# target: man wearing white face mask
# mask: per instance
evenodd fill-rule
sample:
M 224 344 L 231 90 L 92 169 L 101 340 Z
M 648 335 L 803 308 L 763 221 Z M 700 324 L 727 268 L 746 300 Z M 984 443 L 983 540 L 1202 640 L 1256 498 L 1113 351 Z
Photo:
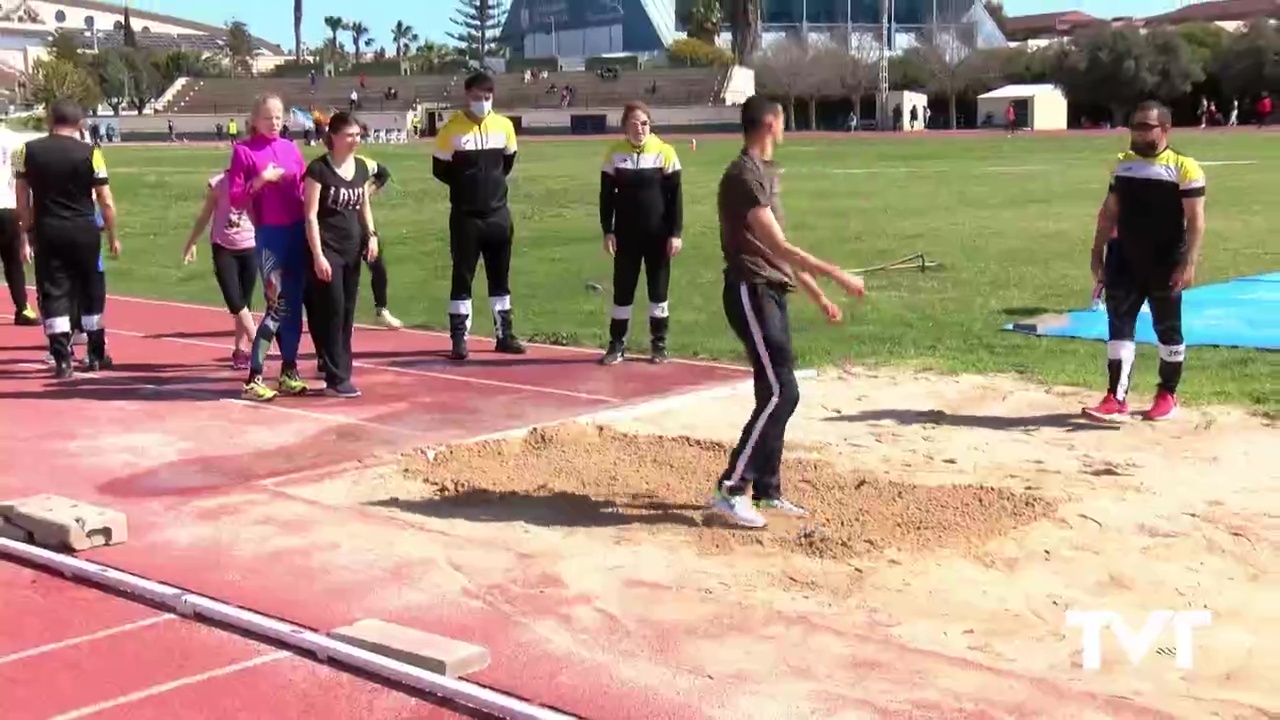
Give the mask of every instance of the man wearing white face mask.
M 483 258 L 496 335 L 495 352 L 523 355 L 526 347 L 514 336 L 509 283 L 509 269 L 514 228 L 509 207 L 507 178 L 514 166 L 518 147 L 514 127 L 509 119 L 492 111 L 494 82 L 486 73 L 475 73 L 463 83 L 469 105 L 464 111 L 455 113 L 437 133 L 432 174 L 449 187 L 451 209 L 449 223 L 452 274 L 449 310 L 449 321 L 453 360 L 465 360 L 468 356 L 466 337 L 470 329 L 472 309 L 471 290 L 478 262 Z

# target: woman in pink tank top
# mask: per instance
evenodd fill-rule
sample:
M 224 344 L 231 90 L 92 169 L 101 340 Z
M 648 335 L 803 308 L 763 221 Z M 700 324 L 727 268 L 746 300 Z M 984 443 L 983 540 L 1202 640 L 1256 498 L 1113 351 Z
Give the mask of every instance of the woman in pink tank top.
M 248 369 L 250 362 L 248 349 L 256 330 L 250 306 L 258 275 L 258 264 L 255 249 L 255 231 L 247 212 L 235 209 L 231 204 L 227 174 L 224 170 L 208 180 L 205 202 L 187 242 L 184 252 L 183 264 L 189 264 L 196 259 L 196 248 L 207 224 L 208 225 L 214 274 L 228 310 L 235 318 L 232 366 L 239 371 Z

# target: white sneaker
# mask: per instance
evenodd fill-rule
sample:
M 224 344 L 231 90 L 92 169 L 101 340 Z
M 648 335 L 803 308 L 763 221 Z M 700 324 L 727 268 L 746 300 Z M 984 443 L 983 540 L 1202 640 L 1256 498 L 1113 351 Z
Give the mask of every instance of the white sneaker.
M 753 528 L 761 528 L 767 526 L 767 520 L 756 510 L 748 495 L 730 496 L 717 492 L 711 504 L 713 510 L 722 514 L 730 521 L 739 526 Z
M 809 514 L 807 510 L 787 500 L 780 498 L 775 499 L 763 500 L 754 502 L 755 507 L 762 510 L 773 510 L 792 517 L 807 517 Z
M 386 308 L 376 309 L 376 316 L 380 324 L 389 329 L 399 329 L 403 328 L 403 323 L 393 315 Z

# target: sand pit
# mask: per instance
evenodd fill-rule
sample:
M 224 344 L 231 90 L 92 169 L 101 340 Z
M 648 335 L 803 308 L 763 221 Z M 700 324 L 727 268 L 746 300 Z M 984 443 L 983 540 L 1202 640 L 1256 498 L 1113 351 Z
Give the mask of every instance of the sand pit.
M 704 512 L 712 484 L 696 478 L 714 478 L 722 471 L 729 448 L 725 443 L 691 438 L 620 432 L 607 427 L 572 425 L 537 429 L 521 440 L 486 442 L 449 448 L 430 461 L 412 463 L 405 471 L 422 482 L 429 499 L 420 499 L 416 509 L 432 515 L 443 511 L 422 506 L 433 503 L 460 517 L 508 513 L 511 519 L 537 520 L 541 524 L 575 527 L 644 525 L 657 532 L 671 532 L 714 552 L 728 552 L 740 544 L 834 560 L 848 560 L 888 549 L 925 551 L 946 548 L 974 548 L 1017 527 L 1051 516 L 1056 503 L 1035 494 L 978 485 L 922 486 L 879 479 L 816 457 L 788 458 L 784 471 L 790 492 L 814 514 L 811 518 L 782 520 L 766 533 L 733 528 Z
M 717 399 L 605 427 L 540 430 L 526 439 L 452 448 L 365 476 L 290 490 L 322 503 L 361 506 L 428 530 L 456 570 L 484 597 L 510 597 L 512 578 L 537 576 L 545 601 L 576 609 L 537 630 L 565 652 L 605 654 L 630 678 L 663 692 L 686 693 L 698 682 L 732 683 L 741 705 L 720 706 L 710 718 L 876 717 L 914 709 L 917 717 L 1278 717 L 1280 623 L 1280 431 L 1263 419 L 1230 409 L 1189 410 L 1172 423 L 1103 427 L 1080 421 L 1077 409 L 1093 396 L 1009 379 L 859 371 L 827 374 L 802 384 L 803 400 L 789 432 L 788 493 L 815 513 L 807 520 L 774 519 L 764 531 L 737 530 L 706 522 L 703 508 L 711 484 L 750 407 L 748 396 Z M 1104 664 L 1097 672 L 1080 668 L 1080 632 L 1064 626 L 1066 609 L 1113 609 L 1137 627 L 1151 610 L 1210 609 L 1214 624 L 1195 633 L 1195 669 L 1175 668 L 1169 629 L 1139 666 L 1131 666 L 1114 640 L 1104 640 Z

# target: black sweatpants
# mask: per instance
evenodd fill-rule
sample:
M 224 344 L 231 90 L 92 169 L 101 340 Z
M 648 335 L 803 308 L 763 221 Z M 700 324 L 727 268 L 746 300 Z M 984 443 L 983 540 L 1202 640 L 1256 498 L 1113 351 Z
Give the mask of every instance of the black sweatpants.
M 465 335 L 470 330 L 472 311 L 472 287 L 479 262 L 483 258 L 488 289 L 490 308 L 493 314 L 497 336 L 501 339 L 510 329 L 510 299 L 509 276 L 514 227 L 509 209 L 505 207 L 496 213 L 485 216 L 474 216 L 455 212 L 451 213 L 449 222 L 452 269 L 449 311 L 451 336 Z
M 352 346 L 356 309 L 359 293 L 362 259 L 359 252 L 339 253 L 325 247 L 323 251 L 332 271 L 331 280 L 326 282 L 317 277 L 312 269 L 308 274 L 307 321 L 324 371 L 326 386 L 335 388 L 351 380 L 353 367 Z
M 720 480 L 721 490 L 730 495 L 743 495 L 750 489 L 755 500 L 780 498 L 781 489 L 780 468 L 787 424 L 799 403 L 799 390 L 794 371 L 794 362 L 785 288 L 777 285 L 737 282 L 726 278 L 723 294 L 724 310 L 729 323 L 744 345 L 753 369 L 755 396 L 755 407 L 730 455 L 728 465 Z
M 106 297 L 105 274 L 100 270 L 101 236 L 97 228 L 90 224 L 84 227 L 74 226 L 38 229 L 34 262 L 41 314 L 51 353 L 55 360 L 68 360 L 71 356 L 72 317 L 78 310 L 81 327 L 88 337 L 88 357 L 100 359 L 105 357 L 105 329 L 102 320 Z
M 215 277 L 226 306 L 230 314 L 237 315 L 244 309 L 251 307 L 253 294 L 259 273 L 256 249 L 251 247 L 239 250 L 232 250 L 215 243 L 211 249 L 211 253 Z
M 1171 290 L 1173 267 L 1169 264 L 1155 265 L 1137 264 L 1127 259 L 1119 252 L 1108 252 L 1104 282 L 1109 334 L 1107 345 L 1109 392 L 1122 401 L 1126 397 L 1136 353 L 1135 337 L 1137 322 L 1144 303 L 1148 306 L 1159 349 L 1159 388 L 1170 393 L 1176 393 L 1181 377 L 1185 352 L 1182 324 L 1182 293 Z
M 20 312 L 27 307 L 27 299 L 25 270 L 21 252 L 20 231 L 16 210 L 10 209 L 0 209 L 0 262 L 3 266 L 5 280 L 16 312 Z
M 613 306 L 610 325 L 610 341 L 621 344 L 626 338 L 642 267 L 646 276 L 649 304 L 650 332 L 652 340 L 657 343 L 665 343 L 669 322 L 668 296 L 671 264 L 668 252 L 668 236 L 631 236 L 617 233 L 613 267 Z
M 378 254 L 373 261 L 368 262 L 371 280 L 371 286 L 375 308 L 384 309 L 388 307 L 388 277 L 381 246 Z

